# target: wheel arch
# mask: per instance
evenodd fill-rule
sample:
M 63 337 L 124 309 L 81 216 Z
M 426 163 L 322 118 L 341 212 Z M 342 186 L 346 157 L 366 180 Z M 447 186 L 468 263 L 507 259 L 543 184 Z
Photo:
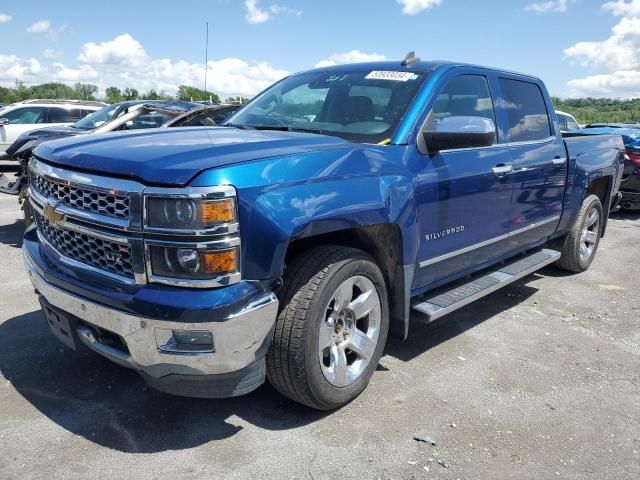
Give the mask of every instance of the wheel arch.
M 404 265 L 404 257 L 403 232 L 399 225 L 392 223 L 378 223 L 331 231 L 316 235 L 306 236 L 293 239 L 288 245 L 285 256 L 285 267 L 303 252 L 320 245 L 337 245 L 359 249 L 370 255 L 381 270 L 386 282 L 390 309 L 390 333 L 397 338 L 405 339 L 408 333 L 409 315 L 409 302 L 414 270 L 411 265 Z
M 612 204 L 612 189 L 614 184 L 613 177 L 609 176 L 602 176 L 590 180 L 585 190 L 584 199 L 593 194 L 599 198 L 603 208 L 603 213 L 604 217 L 601 232 L 601 236 L 604 236 L 608 222 L 609 214 Z

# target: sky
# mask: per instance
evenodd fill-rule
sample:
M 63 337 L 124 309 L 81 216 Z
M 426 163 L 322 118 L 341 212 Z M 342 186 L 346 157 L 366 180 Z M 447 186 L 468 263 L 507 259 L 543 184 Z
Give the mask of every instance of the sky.
M 536 75 L 545 81 L 552 95 L 563 97 L 640 97 L 640 0 L 480 0 L 183 0 L 177 1 L 153 0 L 57 0 L 0 0 L 0 86 L 13 86 L 18 79 L 28 85 L 52 81 L 93 83 L 103 92 L 107 86 L 131 87 L 143 92 L 152 88 L 174 94 L 180 83 L 204 87 L 205 59 L 205 23 L 209 21 L 208 87 L 222 96 L 241 95 L 250 97 L 287 74 L 322 65 L 384 59 L 400 61 L 411 49 L 424 60 L 447 60 L 486 65 Z

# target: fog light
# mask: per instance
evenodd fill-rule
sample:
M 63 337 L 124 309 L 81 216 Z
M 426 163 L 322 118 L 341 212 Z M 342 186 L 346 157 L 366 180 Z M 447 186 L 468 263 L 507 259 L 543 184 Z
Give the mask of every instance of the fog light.
M 208 331 L 186 330 L 171 330 L 159 329 L 156 332 L 156 340 L 162 340 L 159 344 L 160 351 L 168 353 L 211 353 L 215 352 L 212 333 Z

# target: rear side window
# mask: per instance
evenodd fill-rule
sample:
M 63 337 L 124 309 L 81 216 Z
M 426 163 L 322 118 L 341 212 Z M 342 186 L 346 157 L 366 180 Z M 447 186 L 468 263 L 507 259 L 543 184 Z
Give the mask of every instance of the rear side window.
M 566 119 L 567 125 L 567 130 L 571 132 L 578 130 L 581 128 L 579 124 L 571 117 L 567 117 Z
M 567 117 L 561 114 L 557 114 L 560 128 L 561 131 L 568 131 L 567 121 Z
M 502 107 L 507 111 L 511 141 L 516 142 L 533 141 L 545 139 L 552 135 L 552 130 L 542 91 L 536 84 L 522 81 L 500 78 L 499 81 L 502 92 Z
M 22 107 L 2 114 L 2 118 L 7 119 L 9 124 L 37 124 L 44 123 L 44 115 L 45 109 L 42 107 Z
M 476 75 L 460 75 L 450 80 L 439 95 L 433 107 L 428 120 L 428 127 L 433 128 L 443 118 L 454 116 L 475 116 L 487 118 L 495 122 L 494 110 L 490 92 L 487 80 L 484 76 Z
M 69 109 L 57 107 L 49 108 L 49 123 L 74 123 L 84 117 L 83 116 L 80 108 L 70 108 Z

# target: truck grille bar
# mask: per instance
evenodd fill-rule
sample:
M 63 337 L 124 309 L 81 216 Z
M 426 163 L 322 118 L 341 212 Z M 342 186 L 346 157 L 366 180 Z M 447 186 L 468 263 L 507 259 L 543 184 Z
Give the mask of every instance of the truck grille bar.
M 45 217 L 38 212 L 34 212 L 38 230 L 47 242 L 57 251 L 68 258 L 101 270 L 126 277 L 132 280 L 134 279 L 134 269 L 131 245 L 110 241 L 70 229 L 52 225 Z
M 43 197 L 57 201 L 68 207 L 106 216 L 115 218 L 128 219 L 130 215 L 130 199 L 126 196 L 101 192 L 92 189 L 73 186 L 66 184 L 61 181 L 55 181 L 43 176 L 31 169 L 29 181 L 31 186 Z

